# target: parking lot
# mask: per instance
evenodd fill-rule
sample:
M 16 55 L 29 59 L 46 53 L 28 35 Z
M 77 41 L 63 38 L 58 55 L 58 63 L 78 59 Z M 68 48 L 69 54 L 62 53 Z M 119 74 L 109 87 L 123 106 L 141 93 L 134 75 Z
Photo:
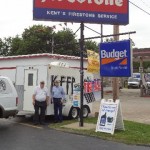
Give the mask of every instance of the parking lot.
M 143 123 L 150 124 L 150 97 L 140 97 L 140 89 L 121 89 L 119 94 L 119 98 L 121 102 L 122 112 L 124 121 L 125 120 L 129 120 L 138 122 Z M 100 102 L 97 101 L 93 103 L 93 110 L 92 115 L 99 111 Z M 112 100 L 112 93 L 105 93 L 104 96 L 105 99 L 109 99 L 110 97 Z

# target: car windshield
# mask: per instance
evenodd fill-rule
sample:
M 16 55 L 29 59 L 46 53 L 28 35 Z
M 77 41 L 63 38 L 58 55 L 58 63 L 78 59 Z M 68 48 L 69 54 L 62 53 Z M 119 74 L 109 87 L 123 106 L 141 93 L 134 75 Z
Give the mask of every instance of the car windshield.
M 139 79 L 135 78 L 129 78 L 128 81 L 131 82 L 139 82 Z

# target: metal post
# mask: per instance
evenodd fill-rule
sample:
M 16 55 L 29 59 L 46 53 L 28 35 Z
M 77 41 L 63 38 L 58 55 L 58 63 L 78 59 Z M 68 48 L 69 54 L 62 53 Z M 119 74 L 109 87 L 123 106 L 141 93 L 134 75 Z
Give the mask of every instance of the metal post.
M 140 75 L 140 97 L 143 97 L 143 79 L 142 81 L 143 75 L 141 70 Z M 143 68 L 143 59 L 144 58 L 140 57 L 140 67 Z
M 101 77 L 101 98 L 102 100 L 104 96 L 103 85 L 103 77 Z M 103 43 L 103 24 L 101 24 L 101 43 Z
M 84 45 L 84 24 L 85 23 L 81 22 L 81 33 L 80 37 L 81 35 L 80 44 L 80 86 L 81 90 L 80 95 L 80 119 L 79 126 L 82 127 L 83 127 L 83 89 L 84 91 L 83 86 L 83 80 L 84 76 L 83 65 L 83 59 Z
M 54 51 L 54 38 L 52 34 L 52 44 L 51 42 L 52 46 L 52 52 L 51 52 L 53 55 Z
M 113 95 L 113 100 L 115 103 L 116 99 L 120 98 L 119 97 L 119 89 L 118 82 L 118 78 L 114 77 L 113 76 L 112 81 Z M 114 25 L 113 28 L 114 35 L 117 34 L 119 34 L 119 25 Z M 114 41 L 115 41 L 119 40 L 119 36 L 114 36 Z

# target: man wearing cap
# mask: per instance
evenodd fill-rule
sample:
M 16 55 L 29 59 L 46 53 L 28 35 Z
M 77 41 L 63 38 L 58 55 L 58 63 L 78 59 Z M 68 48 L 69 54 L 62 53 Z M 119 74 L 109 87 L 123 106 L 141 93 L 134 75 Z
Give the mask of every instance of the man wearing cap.
M 34 118 L 34 124 L 36 125 L 40 123 L 43 125 L 45 125 L 45 114 L 46 108 L 48 104 L 49 98 L 48 90 L 45 86 L 44 88 L 45 82 L 43 81 L 41 81 L 39 86 L 36 87 L 34 91 L 33 98 L 33 103 L 35 111 Z M 39 114 L 39 108 L 40 110 L 40 117 Z
M 55 123 L 60 122 L 62 122 L 62 118 L 63 120 L 62 115 L 62 106 L 63 100 L 65 97 L 65 93 L 62 86 L 59 86 L 59 81 L 57 80 L 55 81 L 54 82 L 54 86 L 52 88 L 52 101 L 50 102 L 54 103 L 54 109 Z

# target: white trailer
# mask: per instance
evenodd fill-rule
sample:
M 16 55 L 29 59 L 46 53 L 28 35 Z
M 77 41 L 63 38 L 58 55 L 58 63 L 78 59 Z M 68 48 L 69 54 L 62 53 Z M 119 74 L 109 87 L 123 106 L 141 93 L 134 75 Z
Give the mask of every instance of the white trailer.
M 42 54 L 38 55 L 29 55 L 12 57 L 8 57 L 0 58 L 0 75 L 4 75 L 9 77 L 14 83 L 18 94 L 19 100 L 19 102 L 18 107 L 19 111 L 34 112 L 34 108 L 32 104 L 32 97 L 35 86 L 37 86 L 41 80 L 44 80 L 49 91 L 50 93 L 54 80 L 60 80 L 60 83 L 63 87 L 65 91 L 66 95 L 66 99 L 63 105 L 63 115 L 66 116 L 70 116 L 74 118 L 78 116 L 80 109 L 79 107 L 74 107 L 73 104 L 73 92 L 74 86 L 80 83 L 80 74 L 79 69 L 80 61 L 79 57 L 64 56 L 58 55 L 45 54 Z M 87 117 L 88 115 L 92 110 L 92 103 L 89 103 L 84 97 L 84 106 L 83 113 L 84 117 Z M 98 75 L 94 75 L 85 71 L 84 75 L 84 79 L 93 80 L 99 78 L 99 76 Z M 53 104 L 50 104 L 47 108 L 46 114 L 49 115 L 54 115 Z M 97 92 L 97 98 L 95 99 L 100 99 L 100 92 Z M 85 62 L 83 63 L 86 63 L 86 59 Z

